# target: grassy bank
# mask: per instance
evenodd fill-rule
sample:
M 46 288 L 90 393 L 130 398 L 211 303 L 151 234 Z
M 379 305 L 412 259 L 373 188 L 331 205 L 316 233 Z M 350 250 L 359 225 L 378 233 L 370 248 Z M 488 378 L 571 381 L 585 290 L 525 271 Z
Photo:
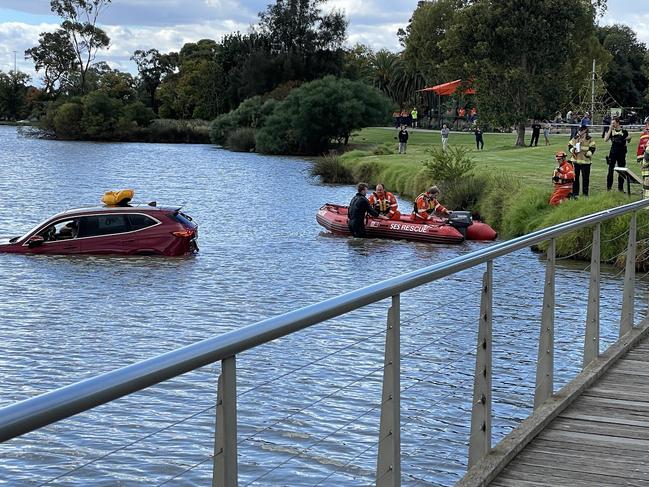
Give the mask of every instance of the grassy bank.
M 471 209 L 478 211 L 488 223 L 495 227 L 503 238 L 509 238 L 608 208 L 620 205 L 639 198 L 638 185 L 632 187 L 635 196 L 630 197 L 616 191 L 606 192 L 606 178 L 607 168 L 605 157 L 609 151 L 609 146 L 596 131 L 593 135 L 598 147 L 593 160 L 590 185 L 590 197 L 565 202 L 558 207 L 549 207 L 548 202 L 552 189 L 551 175 L 556 163 L 553 155 L 559 150 L 567 151 L 568 134 L 551 134 L 550 145 L 545 146 L 542 136 L 539 147 L 515 148 L 515 134 L 484 134 L 484 150 L 478 151 L 475 146 L 475 139 L 472 133 L 451 133 L 448 144 L 467 147 L 476 164 L 472 177 L 464 178 L 446 191 L 446 198 L 453 201 L 470 201 L 466 198 L 462 200 L 463 192 L 475 196 L 475 204 Z M 351 150 L 341 156 L 342 165 L 352 181 L 362 180 L 372 184 L 381 181 L 390 189 L 407 198 L 412 198 L 432 183 L 439 183 L 433 180 L 421 162 L 430 158 L 427 149 L 442 146 L 439 131 L 411 130 L 406 154 L 397 154 L 396 129 L 368 128 L 354 135 Z M 613 263 L 623 262 L 626 238 L 617 238 L 628 229 L 629 216 L 605 223 L 602 227 L 602 258 Z M 577 253 L 576 258 L 590 258 L 589 244 L 592 237 L 592 229 L 585 229 L 558 240 L 558 254 L 565 256 L 587 248 Z M 638 268 L 649 268 L 649 255 L 643 251 L 644 239 L 649 239 L 649 217 L 642 213 L 639 217 L 639 233 Z M 635 149 L 639 134 L 633 134 L 626 165 L 633 171 L 640 174 L 639 166 L 635 161 Z

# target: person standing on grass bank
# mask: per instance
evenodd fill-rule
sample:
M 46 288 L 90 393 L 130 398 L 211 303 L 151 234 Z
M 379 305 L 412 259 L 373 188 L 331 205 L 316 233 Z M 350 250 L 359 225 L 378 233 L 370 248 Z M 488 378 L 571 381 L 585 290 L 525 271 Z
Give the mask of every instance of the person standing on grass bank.
M 583 195 L 588 197 L 589 191 L 589 181 L 592 159 L 596 147 L 594 139 L 589 135 L 587 126 L 580 126 L 576 136 L 569 141 L 568 147 L 571 154 L 571 158 L 575 171 L 575 177 L 573 185 L 573 197 L 578 198 L 580 191 L 580 177 L 583 177 Z
M 550 133 L 551 126 L 549 120 L 544 120 L 543 129 L 544 138 L 545 144 L 546 146 L 550 145 L 549 135 Z
M 406 154 L 407 142 L 408 142 L 409 134 L 407 130 L 405 125 L 402 125 L 398 135 L 399 144 L 398 151 L 399 154 Z
M 532 134 L 530 143 L 530 147 L 535 146 L 535 148 L 538 144 L 538 142 L 540 134 L 541 126 L 535 118 L 531 126 L 532 132 Z
M 614 175 L 614 170 L 615 166 L 620 167 L 626 167 L 627 143 L 631 140 L 627 130 L 623 129 L 620 124 L 619 118 L 615 117 L 611 123 L 609 128 L 605 135 L 604 142 L 611 141 L 611 146 L 609 154 L 606 159 L 608 165 L 607 180 L 607 191 L 612 190 Z M 618 191 L 624 191 L 624 185 L 625 179 L 618 173 Z
M 477 150 L 483 150 L 484 146 L 483 136 L 483 132 L 480 126 L 478 125 L 477 124 L 474 130 Z
M 446 124 L 443 124 L 441 131 L 442 144 L 442 148 L 445 152 L 448 148 L 448 139 L 450 131 Z
M 611 117 L 610 112 L 607 112 L 604 116 L 602 121 L 603 127 L 602 136 L 600 137 L 604 138 L 605 137 L 610 125 L 612 121 Z
M 417 107 L 413 107 L 412 112 L 411 110 L 412 126 L 413 128 L 417 127 L 418 121 L 418 112 L 416 108 Z
M 370 204 L 366 196 L 368 188 L 368 184 L 360 182 L 357 186 L 357 193 L 350 202 L 348 210 L 348 228 L 354 237 L 365 237 L 365 218 L 367 213 L 374 217 L 378 217 L 382 219 L 387 219 L 387 217 L 378 213 Z
M 643 198 L 649 198 L 649 152 L 646 150 L 649 149 L 649 116 L 645 121 L 645 126 L 644 130 L 641 134 L 637 149 L 637 162 L 641 164 L 641 174 L 643 181 Z

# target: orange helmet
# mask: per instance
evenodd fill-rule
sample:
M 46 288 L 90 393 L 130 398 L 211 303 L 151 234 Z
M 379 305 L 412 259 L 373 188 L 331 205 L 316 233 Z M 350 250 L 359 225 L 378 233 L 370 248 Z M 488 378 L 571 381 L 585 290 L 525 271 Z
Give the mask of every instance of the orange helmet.
M 567 154 L 563 151 L 557 151 L 555 155 L 555 158 L 559 160 L 562 160 L 567 158 Z

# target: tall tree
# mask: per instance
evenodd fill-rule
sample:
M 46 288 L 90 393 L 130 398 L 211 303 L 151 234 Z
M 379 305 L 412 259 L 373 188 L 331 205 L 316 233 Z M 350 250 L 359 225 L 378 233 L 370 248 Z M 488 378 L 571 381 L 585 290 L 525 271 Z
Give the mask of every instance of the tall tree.
M 25 115 L 22 111 L 26 101 L 25 99 L 28 88 L 27 84 L 30 80 L 30 76 L 22 72 L 11 70 L 8 74 L 0 72 L 0 117 L 14 121 Z
M 59 29 L 52 33 L 46 32 L 40 34 L 38 45 L 25 51 L 25 58 L 34 60 L 36 73 L 43 71 L 43 79 L 45 91 L 49 95 L 53 95 L 60 91 L 69 87 L 70 74 L 77 69 L 78 61 L 67 31 Z
M 156 49 L 150 49 L 146 51 L 140 50 L 136 50 L 131 58 L 136 63 L 140 79 L 145 90 L 149 96 L 150 105 L 152 110 L 157 113 L 157 108 L 156 91 L 162 82 L 164 78 L 174 72 L 178 64 L 178 53 L 162 54 Z
M 270 4 L 265 11 L 258 14 L 260 19 L 259 26 L 260 32 L 269 39 L 272 48 L 275 53 L 299 52 L 305 54 L 313 53 L 319 50 L 334 50 L 340 48 L 346 37 L 347 22 L 343 14 L 339 12 L 323 13 L 320 7 L 327 0 L 276 0 L 275 4 Z
M 400 29 L 398 33 L 401 43 L 404 47 L 404 61 L 411 72 L 421 73 L 429 84 L 435 84 L 447 81 L 440 74 L 440 65 L 446 60 L 447 56 L 442 47 L 441 43 L 444 39 L 449 28 L 453 24 L 453 20 L 456 13 L 467 4 L 467 0 L 439 0 L 435 2 L 420 2 L 415 10 L 405 31 Z
M 525 124 L 528 119 L 549 114 L 566 105 L 572 88 L 586 77 L 582 78 L 589 70 L 593 58 L 605 60 L 606 56 L 595 36 L 596 6 L 589 0 L 575 0 L 571 2 L 559 0 L 479 0 L 458 11 L 446 38 L 441 44 L 447 55 L 446 69 L 455 76 L 474 79 L 482 119 L 501 126 L 516 126 L 518 135 L 516 146 L 524 146 Z
M 63 20 L 61 27 L 68 34 L 76 59 L 76 63 L 79 74 L 80 85 L 78 89 L 81 94 L 85 93 L 86 87 L 85 83 L 87 71 L 94 62 L 98 50 L 109 47 L 110 40 L 106 32 L 97 26 L 99 15 L 111 2 L 111 0 L 50 0 L 51 10 Z
M 640 107 L 643 103 L 643 95 L 649 84 L 648 76 L 643 70 L 647 49 L 646 45 L 638 40 L 634 31 L 628 26 L 616 24 L 611 26 L 599 27 L 597 35 L 604 48 L 612 55 L 612 59 L 603 75 L 603 79 L 606 84 L 608 91 L 617 102 L 626 107 Z

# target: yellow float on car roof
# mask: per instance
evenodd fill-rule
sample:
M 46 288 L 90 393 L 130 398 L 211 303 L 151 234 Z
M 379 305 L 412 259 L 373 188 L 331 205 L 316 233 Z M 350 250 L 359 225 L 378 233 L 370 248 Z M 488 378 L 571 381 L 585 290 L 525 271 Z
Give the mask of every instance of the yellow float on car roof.
M 132 199 L 134 195 L 134 190 L 130 189 L 124 189 L 117 191 L 109 191 L 105 192 L 101 199 L 102 203 L 106 205 L 112 206 L 117 205 L 125 205 L 129 203 Z

